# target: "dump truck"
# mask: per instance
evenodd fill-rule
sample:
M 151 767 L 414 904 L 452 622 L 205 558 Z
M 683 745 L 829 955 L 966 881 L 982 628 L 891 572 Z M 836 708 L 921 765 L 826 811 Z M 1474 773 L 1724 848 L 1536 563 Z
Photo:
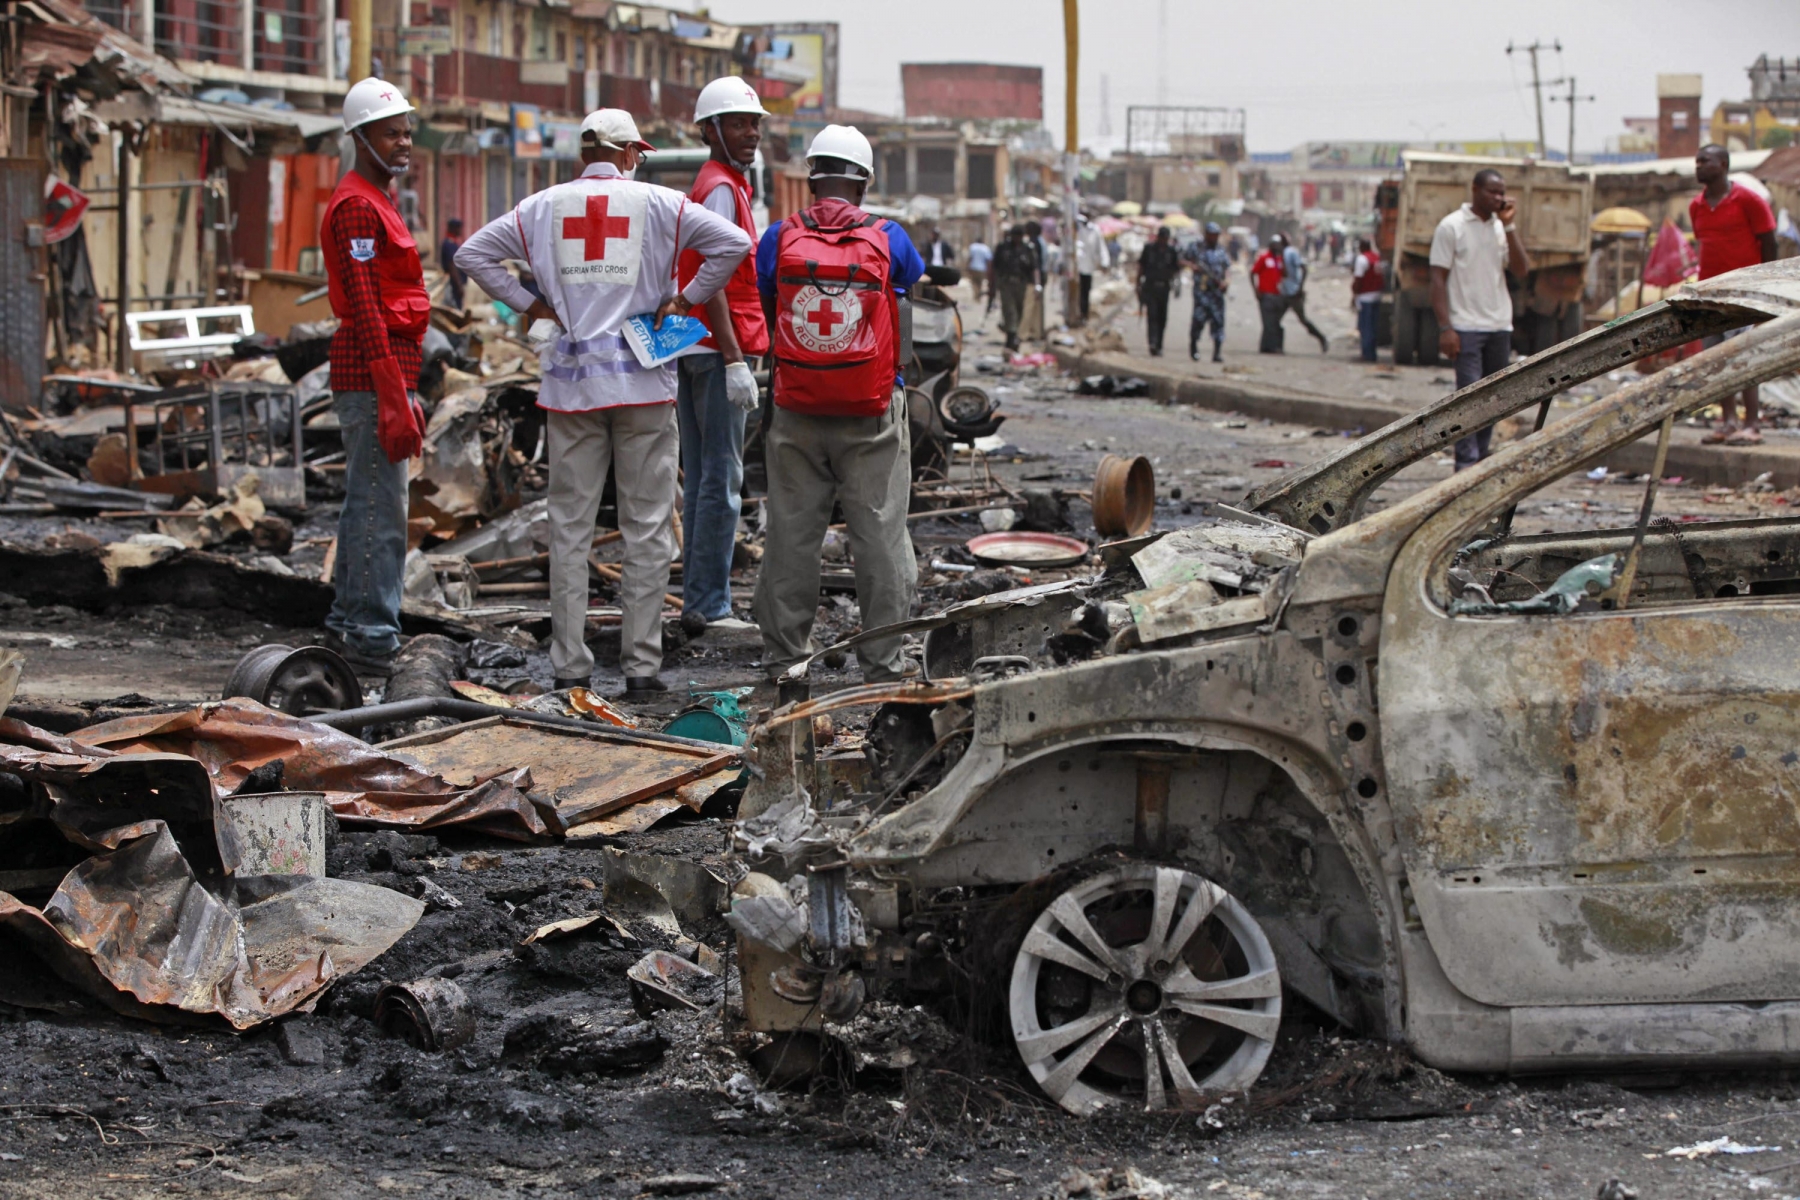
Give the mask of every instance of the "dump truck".
M 1508 279 L 1514 305 L 1513 346 L 1521 355 L 1531 355 L 1580 333 L 1592 203 L 1592 181 L 1573 176 L 1566 164 L 1519 159 L 1408 152 L 1399 188 L 1382 188 L 1378 198 L 1394 205 L 1392 251 L 1382 248 L 1390 267 L 1393 358 L 1398 365 L 1439 363 L 1438 328 L 1430 297 L 1429 250 L 1438 222 L 1469 199 L 1473 177 L 1479 170 L 1494 168 L 1505 176 L 1509 196 L 1517 202 L 1516 223 L 1533 266 L 1524 280 Z M 1388 213 L 1382 211 L 1382 231 L 1386 233 Z

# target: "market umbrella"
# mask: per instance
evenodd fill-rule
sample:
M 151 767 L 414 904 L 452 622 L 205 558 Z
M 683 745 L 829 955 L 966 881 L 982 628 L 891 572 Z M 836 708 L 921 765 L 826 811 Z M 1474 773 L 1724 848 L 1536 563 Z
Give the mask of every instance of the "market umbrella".
M 1198 222 L 1193 218 L 1182 212 L 1176 212 L 1165 215 L 1162 219 L 1162 224 L 1167 227 L 1174 228 L 1187 228 L 1196 226 Z
M 1122 217 L 1131 217 L 1140 215 L 1143 210 L 1142 205 L 1133 201 L 1119 201 L 1113 205 L 1110 211 L 1112 215 Z
M 1595 215 L 1590 226 L 1591 232 L 1605 234 L 1643 235 L 1652 228 L 1650 219 L 1635 209 L 1624 207 L 1610 207 Z

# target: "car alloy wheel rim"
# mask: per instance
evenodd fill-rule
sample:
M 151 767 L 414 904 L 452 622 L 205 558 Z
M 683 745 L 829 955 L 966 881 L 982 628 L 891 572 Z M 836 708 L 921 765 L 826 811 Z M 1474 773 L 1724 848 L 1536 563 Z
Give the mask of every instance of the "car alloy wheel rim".
M 1237 899 L 1200 875 L 1174 867 L 1128 862 L 1094 875 L 1059 895 L 1032 923 L 1015 958 L 1008 1003 L 1015 1041 L 1027 1066 L 1044 1091 L 1066 1109 L 1082 1116 L 1111 1104 L 1140 1104 L 1147 1110 L 1199 1107 L 1207 1097 L 1249 1088 L 1268 1060 L 1280 1022 L 1281 982 L 1274 954 L 1260 926 Z

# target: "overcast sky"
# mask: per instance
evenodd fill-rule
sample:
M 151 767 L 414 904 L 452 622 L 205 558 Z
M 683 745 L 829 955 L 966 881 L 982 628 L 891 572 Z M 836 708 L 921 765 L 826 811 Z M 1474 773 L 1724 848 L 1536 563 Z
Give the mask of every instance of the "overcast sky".
M 1655 74 L 1694 71 L 1704 76 L 1704 113 L 1717 101 L 1748 96 L 1746 69 L 1760 53 L 1800 60 L 1800 0 L 1512 0 L 1491 4 L 1374 0 L 1350 4 L 1280 0 L 1225 5 L 1183 0 L 1084 0 L 1079 94 L 1083 145 L 1101 145 L 1101 76 L 1107 79 L 1112 130 L 1122 140 L 1125 106 L 1160 102 L 1175 104 L 1242 106 L 1253 151 L 1287 150 L 1309 139 L 1476 140 L 1535 137 L 1529 61 L 1523 53 L 1505 54 L 1507 44 L 1560 40 L 1563 50 L 1541 56 L 1545 79 L 1575 75 L 1579 92 L 1598 99 L 1577 105 L 1577 149 L 1594 150 L 1621 129 L 1621 117 L 1655 114 Z M 904 61 L 990 61 L 1044 66 L 1047 121 L 1061 142 L 1063 93 L 1061 4 L 1056 0 L 715 0 L 710 10 L 724 21 L 837 20 L 842 28 L 840 104 L 892 113 L 900 111 L 899 64 Z M 1567 106 L 1545 104 L 1551 146 L 1567 146 Z M 1158 37 L 1159 9 L 1166 12 L 1167 36 Z

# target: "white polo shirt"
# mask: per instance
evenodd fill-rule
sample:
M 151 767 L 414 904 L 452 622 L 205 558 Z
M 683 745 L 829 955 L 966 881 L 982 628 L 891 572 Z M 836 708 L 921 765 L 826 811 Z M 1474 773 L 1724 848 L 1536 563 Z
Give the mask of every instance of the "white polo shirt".
M 1430 248 L 1429 266 L 1449 269 L 1447 289 L 1452 329 L 1476 332 L 1512 331 L 1513 308 L 1504 273 L 1508 256 L 1505 229 L 1497 216 L 1484 221 L 1473 213 L 1471 204 L 1466 202 L 1456 211 L 1444 217 L 1436 228 Z

